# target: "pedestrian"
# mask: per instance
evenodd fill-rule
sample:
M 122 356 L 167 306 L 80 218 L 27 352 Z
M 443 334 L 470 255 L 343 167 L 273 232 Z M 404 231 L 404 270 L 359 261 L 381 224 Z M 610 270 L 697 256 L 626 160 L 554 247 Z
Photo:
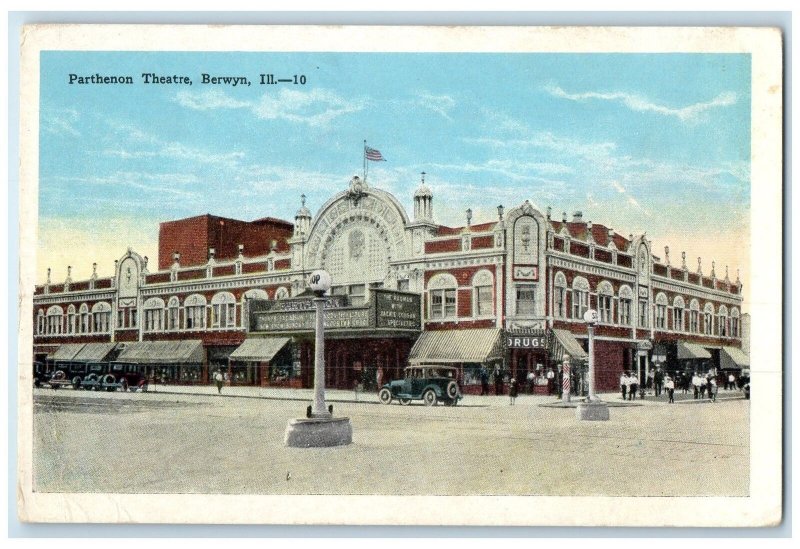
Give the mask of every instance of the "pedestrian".
M 518 392 L 518 387 L 517 380 L 512 377 L 509 383 L 509 387 L 510 405 L 514 405 Z
M 639 385 L 639 381 L 635 373 L 632 373 L 629 377 L 629 400 L 635 400 Z
M 221 392 L 223 385 L 224 381 L 224 377 L 221 371 L 217 370 L 214 376 L 214 380 L 215 380 L 218 391 L 218 394 L 221 394 Z
M 548 395 L 552 395 L 554 391 L 555 378 L 555 374 L 552 368 L 548 368 L 546 375 L 548 388 Z
M 495 369 L 494 374 L 495 394 L 500 396 L 503 392 L 503 379 L 502 372 L 498 365 Z
M 674 403 L 674 396 L 675 384 L 672 378 L 668 374 L 665 379 L 665 386 L 669 399 L 668 403 Z
M 481 391 L 481 395 L 489 395 L 489 374 L 487 368 L 483 365 L 480 370 Z
M 660 368 L 657 368 L 655 374 L 654 381 L 655 379 L 655 388 L 656 396 L 659 397 L 662 391 L 664 379 L 664 374 Z
M 623 401 L 626 400 L 628 386 L 629 382 L 627 372 L 623 372 L 620 378 L 620 386 L 622 398 Z
M 535 375 L 532 371 L 527 374 L 527 378 L 529 391 L 530 394 L 533 394 L 534 390 Z
M 729 389 L 730 390 L 735 390 L 736 388 L 736 379 L 733 373 L 728 374 L 727 382 Z
M 700 377 L 697 372 L 694 372 L 692 379 L 692 383 L 694 394 L 694 399 L 698 399 L 700 394 L 700 385 L 701 387 Z
M 710 376 L 708 384 L 708 391 L 709 397 L 712 402 L 716 402 L 717 392 L 718 388 L 717 383 L 715 376 Z
M 708 380 L 706 376 L 700 376 L 700 399 L 704 399 L 705 397 L 706 392 L 708 384 Z

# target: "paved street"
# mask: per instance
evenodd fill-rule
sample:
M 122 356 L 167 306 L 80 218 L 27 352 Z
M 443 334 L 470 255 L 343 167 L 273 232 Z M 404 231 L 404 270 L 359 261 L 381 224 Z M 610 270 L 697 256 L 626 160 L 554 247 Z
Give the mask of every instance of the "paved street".
M 522 395 L 512 408 L 506 396 L 467 396 L 459 407 L 379 405 L 375 395 L 331 390 L 327 394 L 336 416 L 350 416 L 354 432 L 352 446 L 320 449 L 289 449 L 282 444 L 287 419 L 303 416 L 312 390 L 225 387 L 220 397 L 214 387 L 160 387 L 147 393 L 107 393 L 43 389 L 35 390 L 34 427 L 34 491 L 56 492 L 323 494 L 510 495 L 639 495 L 744 496 L 748 494 L 749 432 L 749 403 L 736 392 L 721 392 L 718 402 L 688 400 L 670 405 L 650 397 L 638 406 L 613 406 L 609 422 L 577 422 L 574 409 L 542 407 L 554 397 Z M 622 405 L 620 394 L 607 394 L 603 398 Z

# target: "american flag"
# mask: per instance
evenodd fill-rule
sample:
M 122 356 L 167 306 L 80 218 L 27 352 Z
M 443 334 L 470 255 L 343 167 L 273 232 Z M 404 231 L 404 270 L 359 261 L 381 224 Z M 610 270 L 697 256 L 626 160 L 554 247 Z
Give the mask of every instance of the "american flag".
M 365 156 L 367 160 L 376 161 L 386 161 L 379 150 L 368 147 L 365 147 Z

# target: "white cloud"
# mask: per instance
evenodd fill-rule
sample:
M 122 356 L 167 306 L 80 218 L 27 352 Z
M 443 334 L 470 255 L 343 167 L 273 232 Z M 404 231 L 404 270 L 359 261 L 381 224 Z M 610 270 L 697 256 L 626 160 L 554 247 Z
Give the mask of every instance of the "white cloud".
M 683 121 L 693 121 L 698 119 L 700 115 L 711 109 L 733 105 L 737 102 L 737 95 L 732 92 L 725 92 L 721 93 L 711 100 L 706 102 L 701 102 L 678 108 L 673 108 L 654 103 L 641 96 L 623 92 L 596 92 L 568 93 L 558 86 L 554 85 L 545 86 L 545 91 L 558 98 L 581 102 L 592 99 L 599 100 L 620 102 L 632 111 L 641 112 L 652 112 L 666 116 L 673 116 Z
M 58 134 L 66 134 L 78 138 L 81 134 L 74 126 L 78 121 L 80 117 L 78 112 L 73 109 L 50 109 L 44 108 L 41 114 L 41 123 L 42 127 L 47 133 Z
M 231 109 L 251 107 L 251 103 L 235 99 L 216 89 L 212 89 L 198 93 L 194 93 L 183 90 L 178 92 L 175 97 L 175 101 L 182 106 L 188 108 L 195 110 L 209 110 L 225 108 L 233 108 Z
M 447 95 L 436 95 L 426 92 L 422 92 L 417 95 L 416 105 L 417 104 L 438 114 L 449 121 L 453 121 L 449 115 L 449 111 L 456 106 L 456 101 L 451 97 Z
M 307 92 L 283 88 L 277 94 L 269 93 L 263 94 L 260 99 L 253 101 L 245 101 L 234 98 L 218 90 L 210 90 L 199 93 L 181 91 L 176 94 L 175 101 L 182 106 L 194 110 L 238 109 L 243 108 L 250 109 L 258 118 L 266 120 L 284 120 L 306 124 L 313 127 L 327 125 L 337 117 L 362 110 L 366 105 L 366 101 L 362 99 L 347 100 L 331 91 L 318 88 Z
M 627 191 L 626 190 L 620 183 L 616 181 L 611 181 L 611 186 L 619 193 L 624 193 Z

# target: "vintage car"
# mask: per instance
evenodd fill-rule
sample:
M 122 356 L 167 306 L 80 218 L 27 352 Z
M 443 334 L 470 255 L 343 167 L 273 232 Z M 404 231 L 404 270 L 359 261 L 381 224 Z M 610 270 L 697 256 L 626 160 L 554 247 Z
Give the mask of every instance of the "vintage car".
M 405 367 L 405 380 L 394 380 L 382 386 L 378 393 L 378 397 L 381 403 L 389 404 L 395 399 L 399 401 L 401 405 L 408 405 L 413 400 L 422 400 L 426 406 L 434 406 L 440 401 L 449 406 L 455 406 L 463 397 L 457 381 L 457 369 L 449 366 L 431 364 Z

